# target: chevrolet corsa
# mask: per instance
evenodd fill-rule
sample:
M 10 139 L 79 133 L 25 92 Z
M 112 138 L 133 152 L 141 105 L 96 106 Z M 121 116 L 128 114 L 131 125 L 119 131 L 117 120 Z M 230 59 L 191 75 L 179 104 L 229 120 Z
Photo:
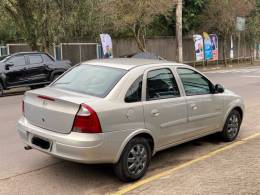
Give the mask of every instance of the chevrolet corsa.
M 28 149 L 34 148 L 51 155 L 68 160 L 83 163 L 112 163 L 116 174 L 122 181 L 133 181 L 142 177 L 146 172 L 152 157 L 158 151 L 192 140 L 211 134 L 218 133 L 222 141 L 232 141 L 237 137 L 244 113 L 244 107 L 243 100 L 237 95 L 219 85 L 215 85 L 205 76 L 190 66 L 167 61 L 136 59 L 110 59 L 106 60 L 94 60 L 83 63 L 72 68 L 47 87 L 26 92 L 23 101 L 23 115 L 18 124 L 18 133 Z

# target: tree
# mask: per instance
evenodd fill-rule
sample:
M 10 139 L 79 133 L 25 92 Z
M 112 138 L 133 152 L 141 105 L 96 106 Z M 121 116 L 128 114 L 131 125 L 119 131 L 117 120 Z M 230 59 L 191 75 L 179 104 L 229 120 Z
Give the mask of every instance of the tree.
M 227 41 L 228 37 L 232 35 L 235 31 L 236 17 L 240 16 L 245 17 L 249 15 L 254 7 L 255 7 L 255 0 L 240 0 L 239 4 L 236 0 L 210 0 L 207 5 L 204 13 L 202 19 L 204 22 L 204 26 L 206 30 L 216 32 L 223 38 L 223 51 L 224 61 L 226 65 L 227 63 L 226 59 L 227 59 L 226 53 L 227 43 Z
M 172 10 L 175 3 L 175 1 L 171 0 L 141 0 L 143 1 L 135 0 L 107 0 L 101 4 L 101 9 L 104 14 L 104 21 L 105 21 L 116 29 L 116 30 L 129 29 L 136 41 L 138 48 L 142 51 L 146 51 L 146 33 L 147 29 L 152 22 L 155 16 L 162 15 L 169 15 L 171 10 Z
M 87 39 L 92 40 L 96 38 L 101 30 L 102 26 L 102 22 L 100 18 L 101 13 L 99 13 L 99 6 L 100 0 L 54 0 L 57 6 L 58 12 L 59 12 L 58 16 L 60 23 L 59 22 L 60 32 L 60 37 L 57 39 L 64 41 L 83 41 Z
M 194 31 L 199 30 L 201 26 L 201 20 L 200 16 L 208 1 L 206 0 L 183 0 L 183 33 L 187 35 L 188 34 L 194 34 Z M 152 23 L 148 32 L 149 32 L 148 36 L 170 36 L 175 35 L 176 21 L 176 9 L 173 9 L 173 12 L 168 16 L 161 15 L 154 17 L 154 19 Z
M 47 0 L 25 0 L 27 1 L 21 0 L 4 0 L 2 5 L 6 13 L 11 17 L 21 33 L 30 46 L 31 46 L 32 50 L 39 50 L 40 48 L 47 51 L 52 43 L 54 36 L 55 32 L 55 27 L 59 21 L 55 19 L 56 14 L 55 9 L 55 5 L 54 7 L 53 1 Z
M 16 41 L 22 38 L 20 34 L 17 30 L 16 25 L 9 16 L 10 15 L 2 14 L 0 16 L 0 44 L 4 44 L 4 43 L 12 41 Z M 4 13 L 4 9 L 1 5 L 0 8 L 0 13 Z
M 255 47 L 256 42 L 259 41 L 260 41 L 260 0 L 257 0 L 256 3 L 255 9 L 253 9 L 253 10 L 249 16 L 247 20 L 247 28 L 246 32 L 247 40 L 248 40 L 250 44 L 251 54 L 251 63 L 253 63 L 253 55 Z

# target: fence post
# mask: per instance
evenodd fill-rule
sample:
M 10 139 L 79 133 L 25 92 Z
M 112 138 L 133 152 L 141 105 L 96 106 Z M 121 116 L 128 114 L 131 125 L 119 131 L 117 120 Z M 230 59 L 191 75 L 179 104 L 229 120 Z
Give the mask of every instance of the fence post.
M 62 61 L 63 59 L 63 47 L 62 49 L 63 44 L 61 42 L 60 45 L 60 49 L 61 55 L 60 53 L 61 59 Z
M 8 44 L 6 45 L 7 49 L 7 55 L 10 55 L 10 45 Z
M 80 64 L 82 61 L 82 50 L 81 45 L 79 45 L 79 49 L 80 59 Z

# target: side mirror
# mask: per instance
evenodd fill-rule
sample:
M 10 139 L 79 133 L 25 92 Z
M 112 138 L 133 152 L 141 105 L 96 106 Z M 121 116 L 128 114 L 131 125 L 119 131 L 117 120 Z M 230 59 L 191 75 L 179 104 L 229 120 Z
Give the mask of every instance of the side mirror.
M 15 65 L 14 64 L 10 62 L 9 63 L 5 65 L 5 69 L 7 70 L 11 69 L 9 68 Z
M 216 84 L 215 87 L 215 93 L 224 93 L 224 87 L 222 85 L 218 84 Z

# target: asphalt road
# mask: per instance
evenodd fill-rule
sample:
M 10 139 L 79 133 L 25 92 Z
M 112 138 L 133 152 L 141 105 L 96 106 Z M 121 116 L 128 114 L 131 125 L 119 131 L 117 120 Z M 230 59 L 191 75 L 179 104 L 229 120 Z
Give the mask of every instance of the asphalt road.
M 117 180 L 110 165 L 84 165 L 60 160 L 42 153 L 35 150 L 25 151 L 21 142 L 16 132 L 16 123 L 21 114 L 21 109 L 22 95 L 12 94 L 8 96 L 0 98 L 0 194 L 35 194 L 39 195 L 44 194 L 104 194 L 116 192 L 121 189 L 127 188 L 127 185 Z M 256 137 L 236 147 L 226 150 L 221 153 L 185 167 L 168 175 L 146 183 L 137 188 L 127 192 L 131 194 L 156 194 L 160 193 L 169 194 L 260 194 L 260 158 L 259 154 L 260 146 L 260 137 Z M 206 73 L 212 80 L 223 85 L 244 97 L 246 105 L 246 113 L 238 140 L 242 140 L 250 136 L 260 132 L 260 67 L 253 68 L 215 71 Z M 202 157 L 227 145 L 221 142 L 214 136 L 204 138 L 187 143 L 167 150 L 159 153 L 153 158 L 149 171 L 145 178 L 145 180 L 173 168 Z

